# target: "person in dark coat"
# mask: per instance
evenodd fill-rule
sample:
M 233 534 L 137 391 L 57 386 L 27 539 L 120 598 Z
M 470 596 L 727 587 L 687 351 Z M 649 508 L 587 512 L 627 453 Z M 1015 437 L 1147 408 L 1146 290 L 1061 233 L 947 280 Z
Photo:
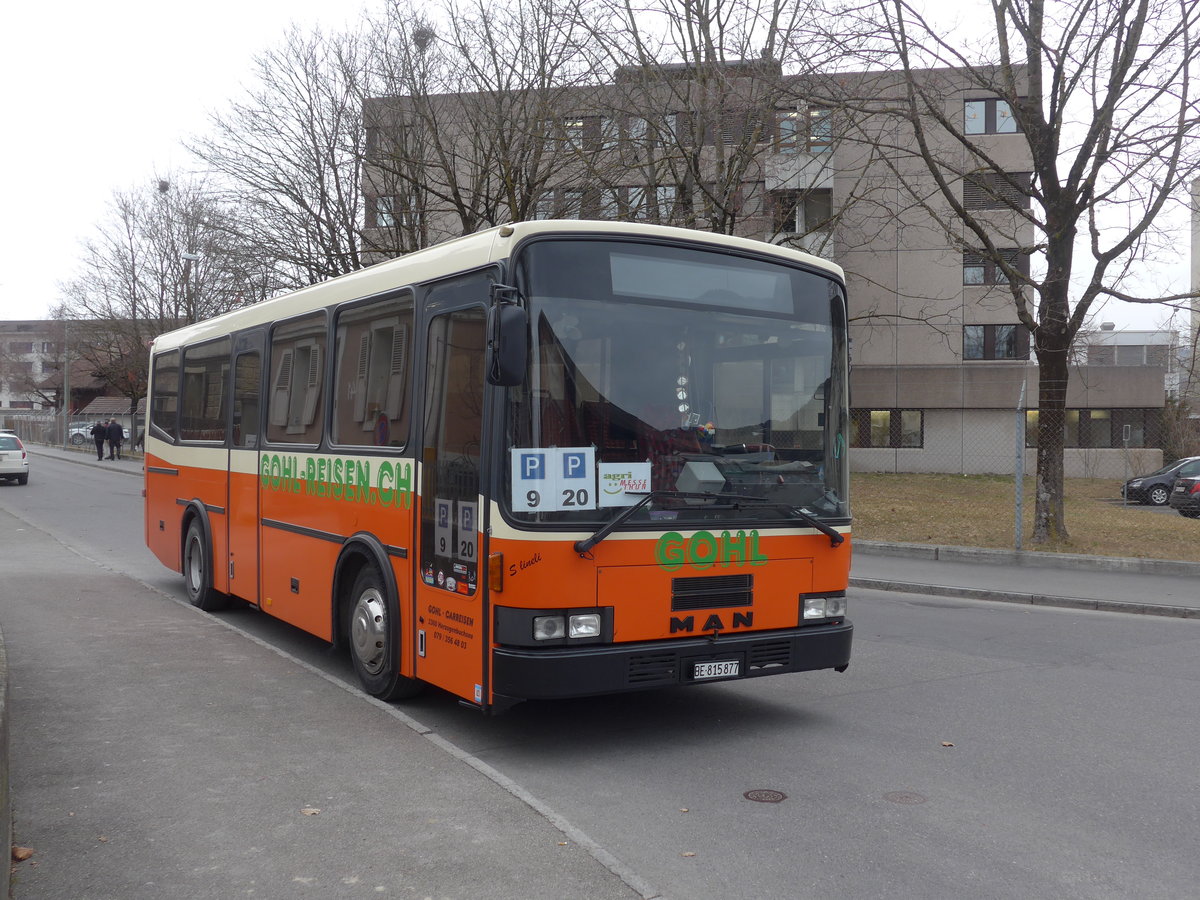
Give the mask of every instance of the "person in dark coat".
M 98 460 L 102 460 L 104 453 L 104 445 L 107 438 L 107 427 L 103 422 L 98 420 L 92 428 L 90 433 L 93 438 L 95 443 Z
M 107 428 L 107 438 L 110 450 L 108 459 L 120 459 L 120 451 L 123 438 L 123 427 L 114 419 L 110 419 Z

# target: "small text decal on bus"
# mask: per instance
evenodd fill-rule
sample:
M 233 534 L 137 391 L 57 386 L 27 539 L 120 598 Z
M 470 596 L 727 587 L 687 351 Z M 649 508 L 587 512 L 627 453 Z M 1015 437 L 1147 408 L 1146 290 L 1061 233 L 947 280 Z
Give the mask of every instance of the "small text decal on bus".
M 765 565 L 769 559 L 759 551 L 759 533 L 756 529 L 749 532 L 739 530 L 735 535 L 723 530 L 719 536 L 707 531 L 698 531 L 688 539 L 676 532 L 668 532 L 659 539 L 655 547 L 656 561 L 665 571 L 674 571 L 689 565 L 699 569 L 706 569 L 717 565 L 727 567 L 735 562 L 755 566 Z
M 411 508 L 413 485 L 412 461 L 406 460 L 372 460 L 274 454 L 263 454 L 260 467 L 260 484 L 264 489 L 378 505 Z

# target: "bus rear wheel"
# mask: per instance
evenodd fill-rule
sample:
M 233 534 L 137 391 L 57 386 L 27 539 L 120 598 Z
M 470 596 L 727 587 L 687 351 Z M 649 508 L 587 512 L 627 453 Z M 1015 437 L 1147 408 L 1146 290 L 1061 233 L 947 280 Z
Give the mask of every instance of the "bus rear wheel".
M 420 681 L 400 675 L 400 626 L 397 604 L 391 600 L 381 575 L 373 565 L 365 565 L 359 572 L 351 588 L 348 630 L 352 662 L 364 691 L 379 699 L 388 701 L 415 696 L 422 688 Z
M 228 603 L 229 597 L 213 588 L 213 572 L 211 554 L 203 527 L 198 519 L 193 519 L 189 524 L 185 540 L 183 565 L 186 589 L 190 603 L 203 611 L 214 611 L 224 608 Z

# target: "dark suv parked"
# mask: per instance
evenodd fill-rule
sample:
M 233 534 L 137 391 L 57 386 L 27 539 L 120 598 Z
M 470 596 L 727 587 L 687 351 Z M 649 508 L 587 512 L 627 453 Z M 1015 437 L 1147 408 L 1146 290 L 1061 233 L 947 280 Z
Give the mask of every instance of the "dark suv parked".
M 1200 476 L 1200 457 L 1187 457 L 1176 461 L 1152 473 L 1129 480 L 1123 485 L 1122 496 L 1129 501 L 1158 506 L 1168 505 L 1176 478 L 1188 476 Z
M 1200 518 L 1200 471 L 1176 479 L 1169 500 L 1170 506 L 1185 517 L 1195 519 Z

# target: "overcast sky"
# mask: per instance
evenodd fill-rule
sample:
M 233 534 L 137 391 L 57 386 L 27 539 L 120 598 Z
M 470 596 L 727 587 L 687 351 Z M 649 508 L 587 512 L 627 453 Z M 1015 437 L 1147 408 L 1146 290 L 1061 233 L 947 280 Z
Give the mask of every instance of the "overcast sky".
M 180 141 L 206 130 L 207 115 L 239 95 L 256 53 L 278 44 L 288 23 L 337 29 L 372 2 L 365 0 L 210 0 L 192 5 L 146 0 L 64 1 L 56 3 L 7 3 L 0 38 L 0 106 L 5 136 L 0 145 L 0 167 L 6 183 L 0 220 L 0 319 L 44 318 L 58 300 L 58 283 L 71 277 L 84 240 L 92 235 L 113 194 L 149 183 L 155 175 L 193 166 Z M 1112 304 L 1100 317 L 1126 327 L 1154 327 L 1164 316 L 1157 308 L 1130 309 L 1126 304 Z M 1187 290 L 1187 258 L 1182 252 L 1173 264 L 1164 264 L 1152 280 L 1162 294 Z M 1185 249 L 1191 244 L 1181 216 L 1177 246 Z
M 195 165 L 180 145 L 184 138 L 205 131 L 208 114 L 238 96 L 257 52 L 279 44 L 288 23 L 337 29 L 368 5 L 364 0 L 211 0 L 189 4 L 156 0 L 64 0 L 6 4 L 0 35 L 0 118 L 4 124 L 0 163 L 5 182 L 0 218 L 0 319 L 44 318 L 58 299 L 58 282 L 70 278 L 83 241 L 92 235 L 113 193 L 149 183 L 154 175 Z

